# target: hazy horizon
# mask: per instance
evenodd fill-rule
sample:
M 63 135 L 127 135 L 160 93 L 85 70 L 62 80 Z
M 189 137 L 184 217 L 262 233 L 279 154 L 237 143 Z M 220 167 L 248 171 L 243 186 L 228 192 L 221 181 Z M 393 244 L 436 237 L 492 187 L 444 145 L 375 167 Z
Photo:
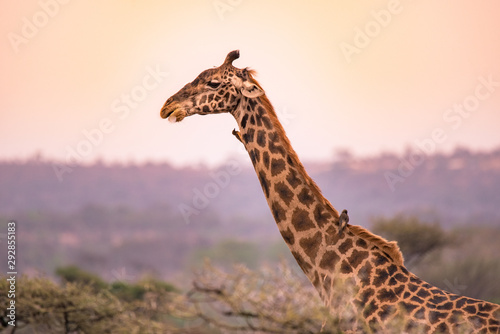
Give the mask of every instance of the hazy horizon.
M 65 165 L 71 167 L 76 166 L 89 167 L 97 165 L 102 165 L 111 167 L 116 166 L 142 166 L 150 164 L 156 165 L 165 164 L 176 169 L 188 168 L 215 169 L 224 168 L 227 164 L 235 161 L 242 166 L 252 169 L 251 160 L 249 159 L 246 151 L 241 151 L 241 155 L 232 155 L 214 164 L 207 163 L 203 161 L 195 163 L 178 163 L 166 160 L 145 159 L 141 160 L 120 160 L 122 159 L 111 160 L 98 156 L 95 159 L 82 161 L 73 165 L 67 164 L 64 158 L 61 159 L 45 156 L 42 152 L 38 151 L 30 155 L 23 157 L 14 157 L 0 158 L 0 164 L 5 163 L 23 164 L 30 163 L 46 163 L 51 164 L 56 167 Z M 303 164 L 311 166 L 331 165 L 339 162 L 352 161 L 358 162 L 373 159 L 380 159 L 388 156 L 399 159 L 399 161 L 410 161 L 412 153 L 422 153 L 426 159 L 441 155 L 447 157 L 452 157 L 456 152 L 465 151 L 471 154 L 490 154 L 500 151 L 500 145 L 489 149 L 473 149 L 463 146 L 458 146 L 445 151 L 436 151 L 431 154 L 427 154 L 424 152 L 409 146 L 405 147 L 399 152 L 387 150 L 370 154 L 357 154 L 347 149 L 341 148 L 333 152 L 329 158 L 321 160 L 299 158 Z M 397 169 L 398 165 L 393 165 L 394 169 Z

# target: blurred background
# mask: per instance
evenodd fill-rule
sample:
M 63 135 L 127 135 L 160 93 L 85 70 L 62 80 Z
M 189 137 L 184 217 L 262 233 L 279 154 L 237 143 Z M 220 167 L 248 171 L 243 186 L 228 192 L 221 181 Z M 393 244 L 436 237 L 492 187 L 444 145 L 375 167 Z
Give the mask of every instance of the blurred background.
M 362 225 L 401 243 L 409 267 L 422 278 L 449 291 L 499 302 L 500 215 L 497 209 L 500 202 L 500 46 L 498 40 L 500 4 L 493 0 L 472 3 L 465 0 L 447 2 L 393 0 L 364 3 L 285 1 L 203 0 L 195 1 L 84 1 L 40 0 L 4 4 L 0 16 L 0 95 L 0 221 L 4 227 L 10 219 L 18 221 L 19 272 L 33 278 L 41 276 L 60 282 L 83 269 L 105 281 L 133 284 L 148 275 L 185 289 L 206 258 L 223 267 L 240 262 L 253 270 L 285 260 L 295 266 L 272 218 L 246 152 L 230 133 L 237 125 L 230 115 L 196 116 L 174 125 L 160 118 L 159 111 L 165 100 L 205 69 L 220 65 L 229 51 L 239 49 L 242 55 L 233 65 L 254 68 L 299 156 L 326 196 L 339 211 L 347 207 L 353 224 Z M 6 228 L 0 226 L 0 247 L 5 247 Z
M 218 165 L 237 151 L 238 145 L 229 139 L 235 123 L 230 117 L 191 118 L 189 122 L 171 126 L 157 117 L 164 100 L 207 68 L 220 65 L 229 51 L 240 48 L 241 56 L 234 66 L 254 68 L 276 109 L 291 117 L 286 129 L 298 153 L 304 160 L 329 161 L 337 148 L 346 148 L 356 154 L 369 155 L 385 151 L 398 152 L 420 140 L 431 137 L 432 129 L 443 128 L 447 138 L 437 149 L 446 153 L 460 145 L 476 149 L 493 149 L 500 143 L 497 124 L 499 120 L 500 44 L 497 39 L 499 3 L 486 0 L 479 5 L 460 0 L 451 5 L 422 1 L 375 1 L 368 4 L 349 4 L 327 1 L 304 2 L 266 1 L 130 1 L 84 2 L 47 0 L 9 4 L 1 15 L 1 72 L 0 84 L 2 88 L 0 134 L 3 145 L 0 157 L 4 159 L 26 159 L 38 153 L 49 159 L 65 160 L 70 151 L 86 138 L 82 132 L 98 128 L 102 119 L 109 119 L 112 127 L 103 139 L 78 158 L 80 163 L 90 163 L 99 159 L 108 162 L 168 161 L 180 167 L 201 163 Z M 475 93 L 481 77 L 495 81 L 493 92 L 483 89 L 484 97 L 458 120 L 446 111 Z M 151 71 L 161 74 L 149 80 Z

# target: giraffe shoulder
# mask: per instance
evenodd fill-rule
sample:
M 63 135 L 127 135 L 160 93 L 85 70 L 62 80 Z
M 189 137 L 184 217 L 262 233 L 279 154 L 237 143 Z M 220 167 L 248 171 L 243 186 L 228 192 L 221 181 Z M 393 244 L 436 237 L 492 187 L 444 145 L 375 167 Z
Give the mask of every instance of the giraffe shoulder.
M 363 239 L 369 243 L 373 244 L 389 255 L 393 260 L 397 264 L 403 266 L 404 264 L 404 259 L 399 247 L 396 241 L 389 241 L 384 238 L 374 234 L 360 226 L 354 225 L 349 225 L 348 228 L 353 234 L 358 236 Z

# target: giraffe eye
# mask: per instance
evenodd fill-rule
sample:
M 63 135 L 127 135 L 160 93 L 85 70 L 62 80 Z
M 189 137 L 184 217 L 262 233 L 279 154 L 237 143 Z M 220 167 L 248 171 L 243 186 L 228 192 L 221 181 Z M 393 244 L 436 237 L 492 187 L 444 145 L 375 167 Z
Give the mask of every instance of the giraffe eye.
M 207 86 L 214 89 L 219 87 L 221 83 L 219 81 L 213 80 L 208 82 L 207 81 Z

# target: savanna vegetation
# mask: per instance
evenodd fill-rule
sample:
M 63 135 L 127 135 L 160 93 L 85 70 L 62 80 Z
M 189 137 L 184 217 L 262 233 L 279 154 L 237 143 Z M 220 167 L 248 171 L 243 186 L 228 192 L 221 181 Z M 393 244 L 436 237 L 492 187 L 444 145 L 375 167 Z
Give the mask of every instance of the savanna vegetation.
M 252 259 L 252 254 L 274 254 L 276 251 L 258 252 L 258 244 L 224 240 L 212 248 L 207 247 L 198 249 L 192 253 L 196 270 L 182 281 L 168 283 L 151 275 L 135 278 L 125 276 L 112 280 L 105 280 L 98 275 L 72 265 L 58 267 L 53 276 L 19 277 L 17 282 L 16 305 L 16 328 L 8 327 L 5 309 L 1 323 L 6 333 L 224 333 L 341 333 L 339 325 L 357 318 L 348 308 L 334 316 L 330 315 L 311 286 L 291 259 L 285 256 L 280 260 L 271 256 L 267 262 L 260 257 Z M 495 251 L 500 231 L 490 227 L 460 228 L 444 231 L 438 222 L 424 222 L 414 216 L 399 215 L 389 218 L 380 217 L 373 220 L 372 231 L 399 242 L 409 268 L 427 281 L 449 291 L 500 303 L 500 287 L 497 283 L 500 276 L 500 261 Z M 0 304 L 6 306 L 8 283 L 4 276 L 0 281 Z M 348 291 L 340 291 L 336 303 L 344 305 Z

